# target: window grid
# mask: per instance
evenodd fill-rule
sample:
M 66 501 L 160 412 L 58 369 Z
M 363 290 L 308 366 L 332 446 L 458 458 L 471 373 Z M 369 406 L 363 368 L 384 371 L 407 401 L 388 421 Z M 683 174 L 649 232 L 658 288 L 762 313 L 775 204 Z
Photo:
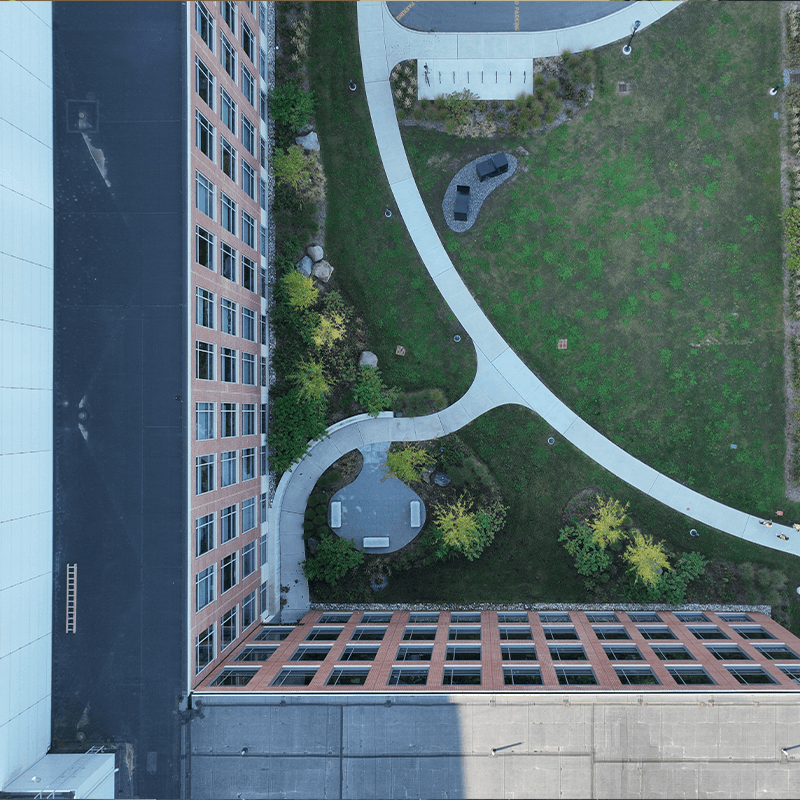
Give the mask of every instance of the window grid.
M 213 271 L 214 267 L 213 250 L 214 252 L 214 235 L 199 226 L 196 226 L 196 259 L 199 264 Z
M 393 667 L 387 682 L 387 686 L 408 685 L 426 685 L 428 678 L 428 668 Z
M 238 633 L 238 607 L 235 606 L 223 614 L 221 621 L 220 639 L 221 643 L 221 651 L 225 650 L 236 638 Z
M 213 513 L 196 518 L 196 556 L 199 557 L 215 548 L 214 516 Z
M 252 292 L 256 293 L 255 262 L 246 256 L 242 256 L 242 284 L 244 288 Z
M 227 244 L 223 242 L 221 245 L 222 267 L 222 273 L 223 277 L 234 282 L 236 281 L 236 273 L 237 251 Z
M 221 480 L 220 484 L 222 489 L 237 483 L 236 474 L 237 476 L 237 456 L 238 454 L 236 450 L 226 451 L 221 453 L 220 460 Z
M 199 611 L 214 601 L 214 575 L 215 569 L 213 564 L 196 575 L 196 611 Z
M 237 507 L 235 504 L 223 508 L 220 512 L 220 540 L 222 544 L 232 540 L 238 535 L 237 516 Z
M 201 38 L 213 53 L 214 47 L 214 22 L 212 16 L 200 0 L 196 4 L 196 16 L 195 21 L 196 29 Z
M 251 386 L 255 385 L 255 355 L 251 353 L 242 352 L 242 384 Z
M 224 137 L 220 137 L 220 144 L 221 160 L 220 165 L 224 174 L 236 183 L 236 163 L 237 155 L 235 150 L 229 142 Z
M 224 33 L 220 32 L 220 41 L 221 45 L 220 52 L 220 58 L 223 68 L 234 81 L 236 81 L 236 53 L 235 49 Z
M 242 19 L 241 24 L 241 38 L 243 51 L 251 62 L 255 62 L 255 39 L 252 32 L 247 24 Z
M 236 218 L 237 204 L 230 197 L 221 192 L 221 224 L 231 234 L 236 235 Z
M 196 146 L 203 154 L 213 161 L 214 157 L 214 126 L 196 109 Z
M 237 304 L 227 298 L 222 297 L 220 302 L 221 310 L 221 325 L 220 330 L 224 333 L 235 336 L 237 331 L 236 324 L 236 320 Z
M 250 105 L 254 105 L 254 79 L 250 71 L 246 68 L 244 64 L 241 64 L 241 88 L 244 95 Z
M 224 382 L 236 382 L 236 370 L 237 350 L 226 347 L 221 347 L 221 380 Z
M 212 111 L 214 107 L 214 75 L 204 63 L 197 56 L 196 61 L 196 92 Z
M 242 436 L 256 435 L 256 422 L 255 417 L 256 415 L 254 403 L 244 403 L 241 407 Z
M 237 583 L 237 558 L 238 554 L 234 552 L 223 558 L 221 564 L 221 595 L 233 588 Z
M 252 249 L 256 249 L 255 234 L 255 219 L 247 212 L 242 209 L 242 232 L 241 237 L 244 243 Z
M 201 326 L 214 329 L 214 294 L 206 289 L 198 286 L 196 289 L 196 323 Z
M 649 666 L 619 666 L 615 665 L 614 669 L 621 683 L 625 685 L 656 685 L 660 683 Z
M 246 161 L 242 158 L 241 167 L 242 187 L 244 192 L 252 199 L 255 199 L 255 182 L 256 180 L 254 168 Z
M 200 633 L 196 638 L 196 673 L 199 674 L 214 658 L 214 623 L 212 625 Z
M 256 527 L 255 496 L 242 501 L 242 533 L 248 532 Z M 255 542 L 253 542 L 253 560 L 255 560 Z
M 196 170 L 196 205 L 199 211 L 200 211 L 210 218 L 214 220 L 213 206 L 214 208 L 214 184 L 209 181 L 203 174 Z
M 221 405 L 221 438 L 235 437 L 237 435 L 236 414 L 236 403 L 224 402 Z
M 244 147 L 251 155 L 255 155 L 255 128 L 248 118 L 243 114 L 241 114 L 241 140 Z
M 196 457 L 196 494 L 199 495 L 213 491 L 215 487 L 214 482 L 215 454 L 209 454 L 207 455 Z
M 242 579 L 246 578 L 254 572 L 256 568 L 255 559 L 255 550 L 256 544 L 254 541 L 247 544 L 243 547 L 241 556 L 242 560 Z
M 214 423 L 214 413 L 215 415 L 214 403 L 206 402 L 196 402 L 196 441 L 210 440 L 215 438 Z
M 220 115 L 223 122 L 234 135 L 236 134 L 236 105 L 232 98 L 222 87 L 220 91 L 221 101 L 221 111 Z
M 536 666 L 503 666 L 504 685 L 539 685 L 543 684 L 540 667 Z
M 241 605 L 242 609 L 242 616 L 241 627 L 243 632 L 255 621 L 256 615 L 256 593 L 253 589 L 243 600 Z

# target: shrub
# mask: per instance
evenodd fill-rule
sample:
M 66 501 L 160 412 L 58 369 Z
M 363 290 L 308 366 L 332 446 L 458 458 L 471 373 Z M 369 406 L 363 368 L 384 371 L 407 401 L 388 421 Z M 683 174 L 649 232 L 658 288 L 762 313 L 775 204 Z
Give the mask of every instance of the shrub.
M 422 109 L 427 109 L 430 103 L 429 99 L 427 98 L 421 98 L 420 101 L 420 105 Z
M 633 542 L 628 546 L 623 554 L 623 559 L 629 563 L 637 581 L 641 580 L 646 586 L 654 586 L 659 578 L 659 569 L 670 569 L 670 565 L 664 550 L 664 544 L 660 542 L 654 542 L 651 537 L 638 531 L 633 531 Z
M 461 91 L 451 93 L 446 96 L 446 106 L 449 116 L 456 121 L 457 125 L 466 123 L 469 114 L 475 107 L 477 96 L 465 88 Z
M 298 145 L 292 145 L 285 152 L 279 148 L 275 148 L 272 161 L 276 182 L 289 186 L 296 191 L 304 184 L 308 183 L 311 178 L 303 148 Z
M 342 312 L 334 310 L 330 310 L 325 313 L 319 315 L 319 321 L 312 335 L 314 344 L 319 348 L 331 348 L 337 341 L 341 340 L 346 331 L 345 318 Z
M 299 309 L 304 309 L 313 305 L 317 302 L 319 293 L 310 276 L 306 276 L 294 269 L 281 279 L 281 287 L 285 293 L 286 299 L 290 306 Z
M 398 108 L 396 113 L 397 115 L 398 120 L 402 120 L 406 118 L 407 114 L 407 111 L 403 108 Z
M 455 134 L 458 127 L 458 122 L 454 119 L 450 118 L 445 121 L 445 130 L 448 134 L 453 135 Z
M 298 389 L 293 388 L 284 396 L 275 398 L 273 402 L 273 420 L 268 439 L 272 452 L 271 464 L 279 475 L 308 452 L 308 441 L 317 439 L 325 434 L 325 421 L 326 407 L 324 403 L 310 401 L 302 398 Z
M 433 455 L 426 450 L 416 445 L 408 445 L 402 449 L 392 450 L 387 454 L 386 473 L 382 481 L 391 476 L 408 483 L 421 481 L 421 471 L 434 465 L 435 459 Z
M 556 113 L 552 110 L 547 112 L 547 113 L 544 117 L 544 123 L 547 125 L 554 124 L 556 117 Z
M 600 580 L 607 581 L 609 577 L 607 573 L 612 563 L 612 556 L 594 541 L 594 532 L 586 525 L 579 524 L 572 526 L 567 526 L 560 530 L 559 540 L 570 555 L 574 557 L 576 570 L 579 574 L 587 577 L 594 576 Z
M 581 87 L 578 91 L 576 96 L 576 100 L 579 105 L 583 106 L 587 104 L 589 100 L 589 95 L 588 91 L 585 87 Z
M 399 389 L 386 387 L 381 377 L 377 367 L 363 366 L 360 370 L 360 375 L 354 389 L 354 398 L 356 402 L 365 407 L 368 414 L 374 417 L 397 400 L 399 393 Z
M 545 79 L 543 73 L 535 73 L 533 82 L 536 87 L 542 87 L 545 83 Z
M 446 557 L 453 554 L 460 554 L 471 560 L 477 559 L 491 543 L 495 535 L 502 527 L 505 521 L 507 510 L 497 499 L 487 507 L 476 511 L 472 511 L 472 501 L 465 493 L 453 501 L 437 505 L 433 510 L 435 527 L 432 533 L 438 557 Z
M 793 254 L 800 251 L 800 207 L 790 207 L 783 213 L 782 218 L 784 226 L 784 234 L 787 248 L 789 253 Z
M 322 537 L 314 557 L 303 562 L 303 572 L 309 580 L 321 580 L 332 586 L 344 577 L 347 572 L 363 563 L 364 559 L 363 552 L 356 550 L 351 540 L 341 538 L 331 533 L 325 533 Z
M 434 103 L 435 107 L 441 109 L 445 108 L 447 103 L 446 99 L 444 95 L 437 95 L 434 99 L 433 103 Z
M 630 503 L 622 506 L 620 502 L 612 498 L 605 500 L 596 495 L 597 507 L 589 525 L 593 533 L 593 542 L 605 550 L 606 546 L 619 544 L 625 539 L 626 535 L 623 525 L 626 520 L 626 513 Z
M 275 87 L 269 99 L 269 108 L 274 120 L 279 123 L 295 130 L 300 129 L 307 125 L 314 112 L 315 106 L 315 100 L 313 92 L 306 92 L 294 82 L 289 82 Z
M 490 105 L 491 109 L 496 110 L 499 108 L 500 104 L 498 100 L 494 99 L 490 101 Z
M 324 373 L 321 363 L 312 360 L 308 361 L 302 360 L 297 364 L 297 372 L 290 376 L 291 380 L 298 385 L 300 398 L 311 401 L 321 401 L 331 391 L 331 387 Z
M 505 109 L 509 111 L 513 111 L 515 108 L 515 101 L 510 99 L 508 99 L 504 101 L 504 105 Z
M 546 82 L 546 87 L 551 93 L 555 94 L 559 88 L 560 84 L 557 78 L 551 78 Z
M 424 115 L 424 110 L 420 107 L 415 107 L 412 113 L 413 118 L 417 121 L 423 120 Z

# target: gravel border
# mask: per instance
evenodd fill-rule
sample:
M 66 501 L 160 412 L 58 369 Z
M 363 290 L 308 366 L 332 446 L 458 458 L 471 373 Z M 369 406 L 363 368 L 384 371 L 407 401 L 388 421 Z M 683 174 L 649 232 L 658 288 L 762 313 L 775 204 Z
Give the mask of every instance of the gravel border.
M 457 233 L 465 232 L 475 223 L 479 212 L 484 202 L 491 192 L 508 179 L 515 173 L 518 163 L 516 158 L 508 153 L 504 153 L 508 161 L 509 168 L 506 173 L 487 179 L 481 182 L 478 178 L 474 165 L 496 153 L 491 153 L 476 158 L 460 170 L 451 181 L 445 193 L 442 205 L 442 209 L 445 221 L 450 229 Z M 468 218 L 466 222 L 453 220 L 453 213 L 455 202 L 457 184 L 470 186 L 470 200 Z

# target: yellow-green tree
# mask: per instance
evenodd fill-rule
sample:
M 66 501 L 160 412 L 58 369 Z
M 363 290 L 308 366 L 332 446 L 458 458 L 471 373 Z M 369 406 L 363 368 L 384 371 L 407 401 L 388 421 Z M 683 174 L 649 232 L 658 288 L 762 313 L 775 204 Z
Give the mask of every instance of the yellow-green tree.
M 286 298 L 290 305 L 299 309 L 304 309 L 314 305 L 317 301 L 319 293 L 310 276 L 306 276 L 297 270 L 292 270 L 280 280 L 286 295 Z
M 309 182 L 311 178 L 307 160 L 301 147 L 297 145 L 292 145 L 286 151 L 276 148 L 273 153 L 272 159 L 273 171 L 276 181 L 286 184 L 297 190 Z
M 602 548 L 615 544 L 623 540 L 626 536 L 623 524 L 629 504 L 622 505 L 619 501 L 612 498 L 604 501 L 598 494 L 597 499 L 597 508 L 594 518 L 588 523 L 593 533 L 592 537 L 595 544 Z
M 651 587 L 655 585 L 659 578 L 659 569 L 670 569 L 670 565 L 664 550 L 664 544 L 660 542 L 654 542 L 650 536 L 643 534 L 639 531 L 633 531 L 633 542 L 628 546 L 623 554 L 623 559 L 630 564 L 637 581 L 641 580 L 646 586 Z
M 472 509 L 472 501 L 466 494 L 462 494 L 452 502 L 439 504 L 433 508 L 433 515 L 436 526 L 441 533 L 444 544 L 453 549 L 461 551 L 468 549 L 478 534 L 478 524 L 475 514 Z
M 393 476 L 407 483 L 421 481 L 421 471 L 432 466 L 435 462 L 434 456 L 426 450 L 416 445 L 409 445 L 402 449 L 387 453 L 386 474 L 382 480 Z
M 324 373 L 322 365 L 318 362 L 301 360 L 298 364 L 298 371 L 291 376 L 292 380 L 298 385 L 301 398 L 316 401 L 323 399 L 329 392 L 331 387 Z
M 343 314 L 339 312 L 333 311 L 328 314 L 324 314 L 320 315 L 318 324 L 313 333 L 312 338 L 317 347 L 322 347 L 329 348 L 342 338 L 345 332 L 345 319 Z

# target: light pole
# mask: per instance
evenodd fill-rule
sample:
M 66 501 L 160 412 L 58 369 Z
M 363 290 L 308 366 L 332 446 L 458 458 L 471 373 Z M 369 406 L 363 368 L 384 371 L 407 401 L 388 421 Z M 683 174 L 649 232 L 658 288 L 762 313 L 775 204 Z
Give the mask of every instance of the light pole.
M 637 30 L 640 27 L 641 23 L 638 19 L 634 23 L 633 30 L 627 44 L 623 46 L 622 51 L 624 55 L 628 55 L 632 52 L 631 43 Z

